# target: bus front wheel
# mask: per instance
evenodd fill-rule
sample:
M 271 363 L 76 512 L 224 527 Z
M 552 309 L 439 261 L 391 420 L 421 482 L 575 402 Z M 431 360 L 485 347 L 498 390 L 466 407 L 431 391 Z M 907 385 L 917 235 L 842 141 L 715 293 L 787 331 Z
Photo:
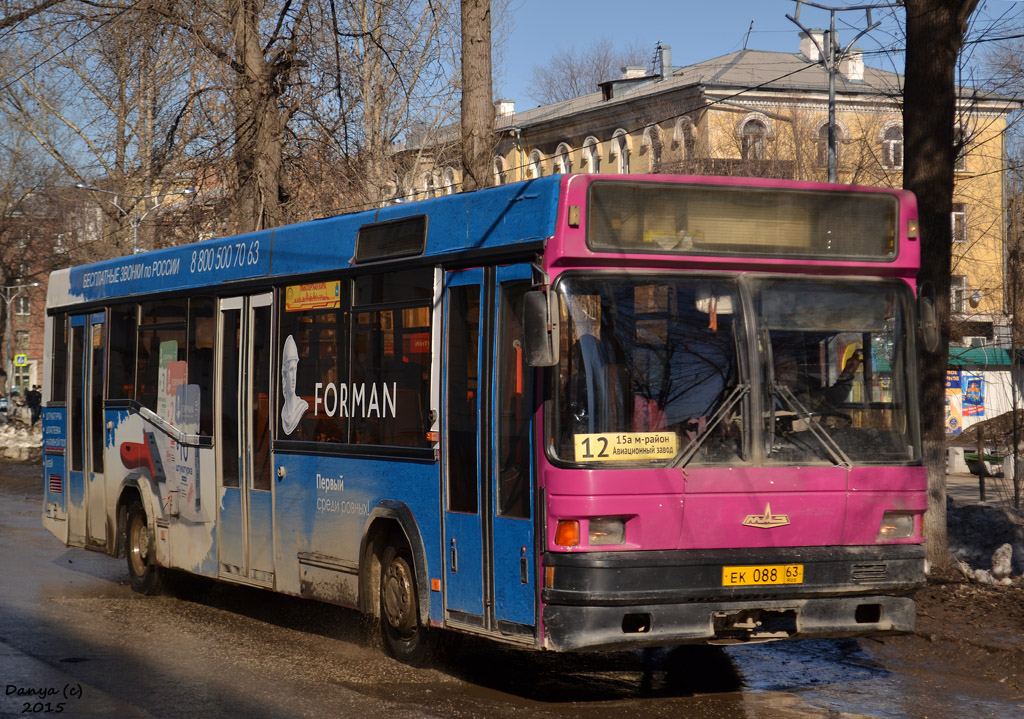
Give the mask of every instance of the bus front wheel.
M 127 542 L 126 551 L 130 585 L 133 590 L 142 594 L 151 595 L 161 592 L 163 588 L 162 569 L 155 564 L 155 552 L 154 543 L 143 507 L 138 499 L 133 499 L 127 508 Z
M 410 550 L 405 545 L 389 546 L 384 549 L 381 560 L 381 576 L 379 596 L 380 604 L 380 622 L 383 641 L 387 652 L 400 661 L 415 666 L 423 665 L 432 658 L 435 645 L 434 633 L 420 622 L 419 613 L 418 589 Z

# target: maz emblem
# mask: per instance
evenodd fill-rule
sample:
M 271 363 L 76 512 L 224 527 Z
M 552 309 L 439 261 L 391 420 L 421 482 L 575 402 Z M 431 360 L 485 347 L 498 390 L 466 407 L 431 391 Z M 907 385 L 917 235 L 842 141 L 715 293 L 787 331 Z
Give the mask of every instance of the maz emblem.
M 789 525 L 790 521 L 788 515 L 782 514 L 772 514 L 770 504 L 766 502 L 766 506 L 763 515 L 748 515 L 743 521 L 743 525 L 752 527 L 763 528 L 774 528 Z

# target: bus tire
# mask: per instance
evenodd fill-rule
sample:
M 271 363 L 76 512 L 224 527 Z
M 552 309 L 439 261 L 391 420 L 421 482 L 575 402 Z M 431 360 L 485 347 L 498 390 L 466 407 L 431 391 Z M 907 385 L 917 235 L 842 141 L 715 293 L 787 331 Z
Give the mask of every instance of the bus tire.
M 130 586 L 136 592 L 147 595 L 154 595 L 163 591 L 164 579 L 162 568 L 155 564 L 155 544 L 148 525 L 146 515 L 141 503 L 138 499 L 132 499 L 128 506 L 127 515 L 126 552 Z
M 379 593 L 381 634 L 385 648 L 393 658 L 413 666 L 421 666 L 432 659 L 436 643 L 436 634 L 420 622 L 419 611 L 418 589 L 411 552 L 406 544 L 387 544 L 382 555 Z

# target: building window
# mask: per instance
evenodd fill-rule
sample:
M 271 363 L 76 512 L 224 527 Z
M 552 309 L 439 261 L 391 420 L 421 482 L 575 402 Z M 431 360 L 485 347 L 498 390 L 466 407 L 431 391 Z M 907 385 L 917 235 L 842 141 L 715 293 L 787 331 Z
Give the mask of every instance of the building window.
M 681 148 L 682 152 L 682 160 L 684 161 L 693 159 L 695 154 L 695 137 L 693 124 L 689 118 L 683 117 L 678 120 L 674 126 L 672 142 L 674 148 Z
M 955 158 L 954 169 L 959 172 L 963 172 L 967 170 L 967 148 L 970 138 L 968 130 L 959 125 L 955 128 L 954 139 L 954 148 Z
M 593 174 L 600 172 L 600 163 L 599 144 L 595 137 L 588 137 L 585 141 L 583 147 L 583 172 Z
M 967 238 L 966 207 L 965 203 L 953 203 L 952 218 L 952 238 L 954 243 L 967 243 Z
M 497 156 L 494 160 L 494 181 L 496 186 L 505 185 L 507 181 L 505 168 L 503 159 Z
M 645 152 L 649 153 L 648 171 L 653 174 L 661 173 L 662 155 L 663 147 L 662 143 L 661 132 L 657 125 L 651 125 L 646 128 L 641 141 L 641 155 Z
M 441 194 L 448 195 L 455 193 L 456 183 L 457 185 L 455 171 L 452 167 L 445 167 L 442 172 L 442 183 Z
M 828 167 L 828 143 L 829 127 L 827 122 L 821 125 L 818 130 L 816 140 L 817 159 L 819 167 Z M 836 166 L 838 167 L 841 161 L 841 144 L 842 138 L 847 136 L 843 127 L 837 124 L 834 129 L 835 148 L 836 158 Z
M 903 131 L 901 126 L 892 126 L 885 130 L 882 141 L 882 161 L 883 167 L 890 169 L 902 169 L 903 165 Z
M 950 300 L 950 311 L 954 314 L 961 314 L 966 311 L 968 296 L 967 275 L 951 275 Z
M 572 164 L 569 146 L 565 143 L 561 143 L 556 149 L 554 165 L 554 174 L 570 174 L 572 171 Z
M 439 181 L 437 170 L 424 172 L 420 177 L 419 188 L 419 194 L 423 197 L 428 198 L 432 198 L 439 195 L 438 187 Z
M 15 306 L 15 314 L 21 316 L 26 316 L 30 315 L 30 298 L 23 295 L 15 298 L 14 302 Z
M 15 334 L 15 351 L 19 354 L 27 353 L 29 349 L 31 337 L 31 332 L 27 330 L 18 330 Z
M 543 176 L 543 159 L 541 154 L 537 149 L 531 152 L 529 160 L 528 173 L 529 179 L 538 178 Z
M 628 136 L 624 130 L 617 130 L 612 139 L 612 154 L 616 162 L 616 170 L 618 174 L 630 174 L 630 152 L 628 142 Z
M 767 160 L 767 147 L 768 129 L 764 122 L 758 119 L 750 119 L 743 126 L 741 136 L 741 156 L 743 160 Z

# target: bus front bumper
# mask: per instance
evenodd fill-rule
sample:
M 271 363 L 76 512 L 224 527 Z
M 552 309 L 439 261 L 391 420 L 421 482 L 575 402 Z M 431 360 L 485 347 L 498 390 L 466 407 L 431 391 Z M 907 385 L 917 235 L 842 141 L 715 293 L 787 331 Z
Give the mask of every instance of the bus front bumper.
M 546 581 L 543 591 L 544 647 L 560 651 L 703 643 L 743 643 L 791 638 L 836 637 L 913 631 L 915 608 L 912 592 L 925 583 L 923 546 L 917 545 L 893 545 L 870 547 L 797 548 L 689 551 L 545 553 Z M 794 566 L 803 567 L 800 584 L 724 586 L 725 568 Z

